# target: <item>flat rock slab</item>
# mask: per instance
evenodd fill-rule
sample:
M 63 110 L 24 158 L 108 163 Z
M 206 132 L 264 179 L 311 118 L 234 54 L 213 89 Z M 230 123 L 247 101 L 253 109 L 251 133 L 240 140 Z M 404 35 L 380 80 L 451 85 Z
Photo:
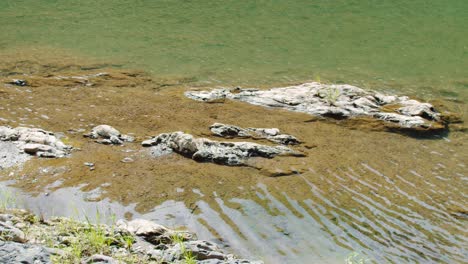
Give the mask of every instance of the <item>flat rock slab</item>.
M 161 134 L 149 140 L 142 142 L 143 147 L 162 146 L 166 149 L 171 149 L 175 152 L 201 162 L 211 162 L 224 165 L 237 166 L 248 165 L 247 160 L 252 157 L 272 158 L 276 156 L 304 156 L 304 154 L 293 150 L 284 146 L 270 146 L 247 142 L 223 142 L 215 141 L 204 138 L 196 138 L 192 135 L 177 131 L 179 132 L 165 133 Z
M 19 264 L 47 264 L 52 263 L 50 259 L 51 254 L 48 249 L 42 246 L 37 245 L 23 244 L 14 242 L 10 242 L 0 241 L 0 263 Z
M 189 98 L 205 102 L 219 102 L 225 99 L 235 100 L 266 107 L 278 108 L 310 114 L 316 116 L 342 119 L 360 116 L 371 117 L 388 123 L 401 128 L 412 129 L 422 129 L 427 130 L 444 128 L 440 115 L 431 104 L 425 103 L 410 99 L 405 96 L 388 95 L 377 92 L 367 91 L 351 85 L 331 85 L 312 82 L 300 85 L 266 90 L 252 89 L 216 89 L 208 91 L 189 91 L 184 94 Z

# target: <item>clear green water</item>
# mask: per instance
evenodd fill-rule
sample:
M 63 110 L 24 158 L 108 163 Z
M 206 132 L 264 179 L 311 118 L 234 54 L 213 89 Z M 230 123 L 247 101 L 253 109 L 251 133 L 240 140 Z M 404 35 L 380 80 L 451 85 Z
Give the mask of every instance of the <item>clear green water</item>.
M 350 83 L 361 83 L 389 87 L 413 87 L 421 93 L 425 93 L 429 90 L 462 92 L 468 89 L 468 0 L 428 0 L 351 0 L 243 1 L 133 0 L 70 0 L 66 1 L 50 0 L 1 0 L 0 5 L 0 45 L 2 49 L 30 46 L 47 46 L 67 49 L 78 53 L 109 60 L 120 60 L 127 66 L 141 67 L 159 76 L 170 77 L 191 77 L 197 83 L 239 85 L 274 84 L 303 81 L 317 78 Z
M 175 78 L 189 77 L 195 84 L 216 85 L 274 85 L 319 79 L 366 85 L 376 88 L 392 88 L 400 92 L 430 97 L 457 97 L 461 102 L 466 101 L 468 88 L 468 0 L 342 0 L 250 1 L 164 0 L 0 0 L 0 52 L 45 47 L 91 57 L 110 62 L 124 63 L 124 67 L 139 67 L 160 77 Z M 257 185 L 253 189 L 272 211 L 279 210 L 279 215 L 270 215 L 250 200 L 234 199 L 240 205 L 239 213 L 225 206 L 222 200 L 217 200 L 219 209 L 240 227 L 235 228 L 250 236 L 245 240 L 238 238 L 228 224 L 217 218 L 216 210 L 203 203 L 198 204 L 204 213 L 200 217 L 233 244 L 233 248 L 248 256 L 265 256 L 267 263 L 308 263 L 311 259 L 317 263 L 343 263 L 350 250 L 361 252 L 380 263 L 461 263 L 467 256 L 466 223 L 439 212 L 446 205 L 438 200 L 428 205 L 415 198 L 419 193 L 431 201 L 436 191 L 448 200 L 444 203 L 464 204 L 465 199 L 451 201 L 454 192 L 466 198 L 466 190 L 461 183 L 466 182 L 465 153 L 442 140 L 429 148 L 422 144 L 415 150 L 414 159 L 403 160 L 393 148 L 386 154 L 378 153 L 381 163 L 371 165 L 383 170 L 385 174 L 362 165 L 340 171 L 340 175 L 331 173 L 324 175 L 323 180 L 330 179 L 327 188 L 341 190 L 326 197 L 316 190 L 325 187 L 312 185 L 305 201 L 291 199 L 293 191 L 281 193 L 293 211 L 269 194 L 276 192 Z M 420 178 L 419 174 L 402 170 L 399 166 L 422 169 L 423 180 L 433 175 L 448 177 L 447 188 L 438 189 L 445 181 L 416 187 L 411 181 Z M 385 185 L 367 181 L 361 176 L 372 173 L 384 178 L 388 175 L 399 184 Z M 322 176 L 312 173 L 297 184 L 303 187 Z M 356 191 L 341 183 L 341 179 L 356 180 Z M 380 201 L 370 190 L 388 190 Z M 424 206 L 429 215 L 422 217 L 412 212 Z M 344 199 L 354 200 L 362 207 L 350 208 Z M 291 233 L 279 236 L 278 226 Z M 285 245 L 295 245 L 294 249 L 284 250 Z M 392 162 L 393 158 L 402 160 L 402 165 Z M 401 199 L 411 201 L 406 204 L 397 203 Z M 363 217 L 356 208 L 368 213 Z M 444 193 L 444 189 L 452 189 L 453 193 Z M 368 231 L 377 230 L 374 243 L 374 235 Z M 446 173 L 438 167 L 447 167 Z M 301 216 L 295 217 L 294 210 Z

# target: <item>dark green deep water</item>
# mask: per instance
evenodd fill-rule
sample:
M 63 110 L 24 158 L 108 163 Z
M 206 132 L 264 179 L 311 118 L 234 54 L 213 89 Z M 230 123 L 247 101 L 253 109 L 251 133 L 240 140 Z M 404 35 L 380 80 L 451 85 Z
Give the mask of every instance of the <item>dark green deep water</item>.
M 127 66 L 141 67 L 159 76 L 190 77 L 196 82 L 217 85 L 228 84 L 232 85 L 281 84 L 316 79 L 406 89 L 422 94 L 451 90 L 459 93 L 468 88 L 468 0 L 411 0 L 306 0 L 288 1 L 280 0 L 237 1 L 127 0 L 1 0 L 0 5 L 0 49 L 19 48 L 26 46 L 42 46 L 55 47 L 108 60 L 119 60 Z
M 350 83 L 366 88 L 387 89 L 419 97 L 453 99 L 463 106 L 468 97 L 468 0 L 269 0 L 209 0 L 0 0 L 0 53 L 44 48 L 118 64 L 126 68 L 140 68 L 162 78 L 184 78 L 191 85 L 222 86 L 273 86 L 315 80 Z M 410 180 L 424 178 L 411 169 L 405 176 L 391 175 L 393 181 L 403 181 L 401 185 L 388 185 L 369 188 L 390 190 L 384 194 L 386 205 L 375 202 L 379 196 L 339 184 L 342 177 L 357 179 L 363 190 L 374 183 L 360 180 L 360 174 L 374 174 L 381 178 L 387 176 L 365 163 L 360 168 L 350 168 L 341 176 L 331 173 L 325 176 L 312 173 L 312 177 L 319 177 L 350 195 L 351 199 L 369 209 L 371 228 L 386 235 L 375 240 L 353 225 L 368 216 L 333 203 L 334 197 L 322 197 L 319 187 L 310 184 L 313 195 L 299 204 L 284 195 L 294 208 L 304 216 L 296 217 L 269 193 L 268 189 L 261 185 L 255 187 L 270 206 L 279 208 L 280 214 L 274 217 L 250 200 L 233 199 L 247 209 L 241 214 L 217 200 L 224 213 L 236 220 L 240 230 L 249 235 L 247 243 L 230 231 L 205 203 L 198 204 L 208 222 L 229 239 L 233 249 L 251 256 L 260 256 L 272 263 L 305 263 L 312 259 L 319 263 L 343 263 L 349 252 L 355 251 L 382 263 L 461 263 L 467 257 L 466 220 L 455 219 L 435 204 L 431 207 L 412 196 L 422 192 L 430 199 L 436 191 L 448 197 L 451 191 L 465 198 L 460 201 L 447 200 L 462 208 L 466 198 L 466 182 L 466 151 L 452 150 L 453 145 L 440 140 L 438 153 L 422 144 L 413 154 L 417 164 L 420 151 L 434 155 L 421 161 L 418 165 L 435 163 L 435 170 L 447 169 L 445 174 L 437 171 L 424 177 L 439 177 L 447 182 L 450 187 L 439 191 L 438 186 L 413 186 Z M 393 205 L 399 210 L 387 210 L 392 199 L 402 195 L 413 202 Z M 400 165 L 384 159 L 378 169 L 398 171 Z M 426 208 L 430 218 L 412 213 L 412 206 Z M 339 221 L 341 215 L 352 215 L 352 225 Z M 278 226 L 290 228 L 290 233 L 278 235 Z M 336 224 L 321 215 L 336 213 Z M 322 208 L 317 201 L 321 201 L 334 209 Z M 308 218 L 307 211 L 312 211 L 317 217 Z M 405 192 L 399 188 L 406 185 L 411 191 Z M 288 249 L 277 253 L 270 248 Z M 457 180 L 452 184 L 442 176 Z M 289 246 L 295 243 L 295 249 L 289 251 Z

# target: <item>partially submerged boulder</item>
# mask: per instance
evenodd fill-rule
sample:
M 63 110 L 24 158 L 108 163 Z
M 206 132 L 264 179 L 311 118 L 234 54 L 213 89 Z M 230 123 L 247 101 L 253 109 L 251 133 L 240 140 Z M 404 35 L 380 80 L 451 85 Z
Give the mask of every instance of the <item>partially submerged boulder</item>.
M 13 128 L 6 126 L 0 126 L 0 141 L 8 142 L 12 143 L 22 152 L 40 157 L 48 157 L 53 158 L 62 157 L 70 153 L 72 147 L 66 145 L 59 139 L 56 136 L 53 132 L 49 132 L 38 128 L 33 128 L 21 127 Z
M 219 123 L 215 123 L 210 126 L 210 130 L 214 135 L 227 138 L 232 138 L 236 137 L 245 138 L 262 139 L 266 139 L 273 142 L 284 145 L 295 145 L 301 143 L 297 138 L 291 135 L 286 134 L 282 134 L 278 128 L 242 128 L 237 126 L 226 124 Z
M 111 126 L 107 125 L 98 125 L 92 129 L 90 133 L 84 135 L 84 137 L 88 137 L 93 139 L 97 139 L 96 142 L 98 143 L 105 144 L 109 144 L 120 145 L 124 143 L 122 142 L 133 142 L 134 138 L 130 136 L 121 134 L 118 130 Z
M 211 162 L 225 165 L 234 166 L 247 165 L 247 160 L 252 157 L 272 158 L 276 156 L 304 156 L 304 154 L 295 151 L 285 146 L 270 146 L 247 142 L 223 142 L 215 141 L 204 138 L 196 138 L 192 135 L 180 132 L 164 133 L 149 140 L 143 141 L 142 145 L 146 147 L 157 146 L 163 146 L 175 152 L 201 162 Z
M 323 117 L 346 118 L 363 116 L 379 119 L 401 128 L 420 129 L 439 129 L 444 128 L 440 115 L 431 104 L 412 100 L 405 96 L 399 96 L 387 95 L 377 92 L 366 91 L 360 88 L 349 85 L 330 85 L 313 82 L 300 85 L 281 88 L 274 88 L 267 90 L 237 88 L 233 90 L 223 88 L 209 91 L 189 91 L 184 94 L 191 99 L 206 102 L 219 101 L 223 99 L 228 99 L 246 102 L 251 104 L 268 107 L 285 109 Z

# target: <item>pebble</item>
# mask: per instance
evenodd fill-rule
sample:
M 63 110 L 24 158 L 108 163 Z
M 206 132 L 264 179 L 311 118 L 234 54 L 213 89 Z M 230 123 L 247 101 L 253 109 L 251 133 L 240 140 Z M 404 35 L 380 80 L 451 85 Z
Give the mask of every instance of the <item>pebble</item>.
M 19 79 L 14 79 L 9 83 L 11 84 L 19 86 L 27 86 L 28 84 L 29 83 L 25 80 Z
M 120 161 L 124 163 L 131 163 L 135 161 L 131 158 L 129 157 L 128 157 L 125 158 Z

